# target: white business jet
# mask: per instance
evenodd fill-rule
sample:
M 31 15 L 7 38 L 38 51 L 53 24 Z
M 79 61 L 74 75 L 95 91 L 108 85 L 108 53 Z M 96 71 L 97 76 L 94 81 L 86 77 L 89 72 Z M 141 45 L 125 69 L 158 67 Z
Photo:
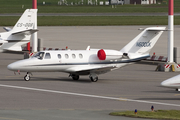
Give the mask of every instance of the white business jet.
M 135 62 L 146 58 L 150 56 L 149 52 L 153 47 L 165 29 L 165 27 L 151 27 L 144 30 L 136 37 L 129 43 L 123 48 L 119 51 L 115 50 L 103 49 L 90 49 L 89 45 L 86 50 L 69 50 L 49 51 L 45 51 L 39 52 L 32 57 L 28 59 L 18 61 L 11 64 L 7 66 L 8 69 L 14 71 L 23 72 L 27 72 L 27 73 L 23 79 L 27 81 L 30 80 L 30 73 L 33 72 L 62 72 L 69 73 L 73 80 L 78 80 L 80 75 L 88 75 L 91 80 L 91 81 L 96 82 L 98 79 L 98 75 L 101 74 L 111 71 L 126 65 L 132 62 Z
M 172 88 L 177 90 L 175 91 L 180 91 L 180 75 L 176 75 L 178 76 L 175 76 L 166 80 L 161 83 L 161 86 L 166 87 Z
M 37 9 L 26 9 L 25 11 L 18 21 L 12 29 L 8 27 L 5 27 L 6 32 L 4 32 L 0 33 L 0 52 L 18 51 L 22 51 L 22 45 L 28 43 L 30 41 L 31 35 L 32 34 L 35 32 L 37 32 L 37 30 L 33 29 L 35 22 L 35 16 L 37 12 Z

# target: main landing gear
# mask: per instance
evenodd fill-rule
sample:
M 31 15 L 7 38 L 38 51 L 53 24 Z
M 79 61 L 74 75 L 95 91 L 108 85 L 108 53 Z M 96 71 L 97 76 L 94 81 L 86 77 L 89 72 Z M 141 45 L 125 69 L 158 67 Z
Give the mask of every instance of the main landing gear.
M 98 80 L 98 76 L 95 74 L 90 74 L 90 76 L 89 77 L 92 82 L 97 82 Z
M 30 79 L 30 73 L 28 71 L 27 73 L 24 77 L 24 79 L 25 81 L 29 81 Z
M 79 75 L 71 74 L 70 73 L 69 77 L 72 77 L 73 80 L 79 80 Z
M 98 80 L 98 76 L 95 74 L 90 74 L 89 77 L 92 82 L 97 82 Z M 72 77 L 73 80 L 79 80 L 79 75 L 74 74 L 70 74 L 69 77 Z

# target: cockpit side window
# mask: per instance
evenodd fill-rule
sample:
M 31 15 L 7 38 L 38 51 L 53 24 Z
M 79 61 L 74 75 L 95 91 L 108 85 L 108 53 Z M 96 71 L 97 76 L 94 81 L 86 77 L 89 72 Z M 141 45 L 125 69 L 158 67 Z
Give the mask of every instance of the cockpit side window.
M 45 59 L 51 59 L 51 57 L 50 53 L 46 53 L 45 55 Z
M 35 54 L 32 58 L 34 58 L 43 59 L 44 53 L 45 52 L 39 52 Z

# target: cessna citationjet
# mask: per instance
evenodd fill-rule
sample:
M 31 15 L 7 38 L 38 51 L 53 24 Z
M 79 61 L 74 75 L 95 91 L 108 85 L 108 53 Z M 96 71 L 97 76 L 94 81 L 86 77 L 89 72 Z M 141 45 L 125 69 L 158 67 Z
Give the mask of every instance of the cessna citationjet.
M 25 11 L 18 21 L 12 29 L 8 27 L 5 27 L 6 32 L 4 32 L 0 33 L 0 52 L 18 51 L 22 51 L 22 46 L 30 41 L 31 35 L 32 34 L 35 32 L 37 32 L 37 30 L 33 29 L 35 22 L 35 16 L 37 12 L 37 9 L 26 9 Z
M 164 80 L 161 84 L 161 86 L 166 87 L 172 88 L 177 90 L 175 91 L 180 91 L 180 75 L 176 75 L 178 76 L 175 76 L 166 80 Z
M 23 79 L 27 81 L 30 80 L 30 73 L 33 72 L 62 72 L 69 73 L 73 80 L 78 80 L 80 75 L 88 75 L 91 80 L 91 81 L 96 82 L 98 79 L 98 75 L 101 74 L 111 71 L 126 65 L 132 62 L 135 62 L 146 58 L 150 56 L 149 53 L 165 29 L 165 27 L 151 27 L 145 29 L 136 37 L 123 48 L 119 51 L 118 50 L 100 49 L 92 49 L 88 46 L 86 50 L 70 50 L 48 51 L 43 51 L 39 52 L 32 57 L 28 59 L 18 61 L 11 64 L 7 66 L 8 69 L 14 71 L 23 72 L 27 72 L 27 73 Z

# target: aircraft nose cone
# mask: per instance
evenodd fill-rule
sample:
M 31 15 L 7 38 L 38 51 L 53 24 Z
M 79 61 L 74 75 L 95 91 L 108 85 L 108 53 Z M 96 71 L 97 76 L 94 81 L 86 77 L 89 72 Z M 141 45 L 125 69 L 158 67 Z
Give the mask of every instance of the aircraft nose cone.
M 180 75 L 176 75 L 178 76 L 175 76 L 166 80 L 161 83 L 161 86 L 168 87 L 172 87 L 177 88 L 175 87 L 180 86 Z
M 16 69 L 17 65 L 14 63 L 9 64 L 7 67 L 9 70 L 18 70 Z
M 161 86 L 168 87 L 169 86 L 169 82 L 165 80 L 166 81 L 161 82 Z

